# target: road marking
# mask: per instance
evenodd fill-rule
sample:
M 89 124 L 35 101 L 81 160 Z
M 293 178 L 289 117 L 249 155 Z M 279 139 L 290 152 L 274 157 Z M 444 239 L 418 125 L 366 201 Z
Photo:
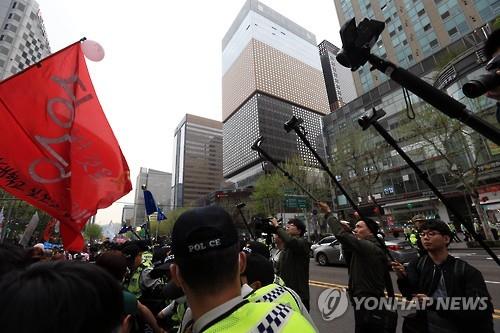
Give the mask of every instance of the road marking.
M 309 285 L 310 285 L 327 289 L 328 288 L 334 288 L 347 289 L 347 286 L 345 285 L 336 284 L 319 281 L 311 280 L 309 280 Z M 494 309 L 493 319 L 500 319 L 500 309 Z M 402 294 L 396 293 L 395 294 L 396 298 L 401 299 L 403 298 Z M 492 281 L 486 281 L 484 282 L 491 283 L 495 283 L 500 284 L 500 282 Z
M 485 280 L 486 283 L 496 284 L 500 284 L 500 282 L 496 281 L 489 281 Z

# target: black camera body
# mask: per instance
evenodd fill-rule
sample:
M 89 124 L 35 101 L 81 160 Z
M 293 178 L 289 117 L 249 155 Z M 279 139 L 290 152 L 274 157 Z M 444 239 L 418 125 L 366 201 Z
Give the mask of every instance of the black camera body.
M 258 235 L 262 235 L 262 233 L 270 234 L 276 232 L 276 228 L 271 224 L 271 218 L 259 217 L 254 217 L 252 223 L 254 227 L 257 236 Z
M 487 64 L 485 68 L 489 73 L 479 76 L 476 80 L 472 80 L 468 83 L 464 84 L 462 88 L 464 95 L 470 98 L 475 98 L 479 97 L 484 94 L 488 91 L 494 89 L 500 85 L 500 75 L 497 75 L 496 72 L 500 67 L 500 54 L 490 60 Z

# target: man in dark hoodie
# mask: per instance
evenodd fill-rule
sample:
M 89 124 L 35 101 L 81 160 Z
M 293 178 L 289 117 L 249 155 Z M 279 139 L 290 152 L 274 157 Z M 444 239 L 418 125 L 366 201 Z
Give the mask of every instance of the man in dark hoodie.
M 365 221 L 358 221 L 353 232 L 333 216 L 329 207 L 326 203 L 321 202 L 317 204 L 325 215 L 328 224 L 333 231 L 333 233 L 345 249 L 351 252 L 349 267 L 349 275 L 348 290 L 351 300 L 355 305 L 354 298 L 370 297 L 383 298 L 386 285 L 386 275 L 388 271 L 388 261 L 385 253 L 372 231 L 368 227 Z M 362 304 L 359 308 L 355 307 L 355 333 L 366 332 L 376 333 L 384 331 L 384 318 L 373 311 L 367 311 Z

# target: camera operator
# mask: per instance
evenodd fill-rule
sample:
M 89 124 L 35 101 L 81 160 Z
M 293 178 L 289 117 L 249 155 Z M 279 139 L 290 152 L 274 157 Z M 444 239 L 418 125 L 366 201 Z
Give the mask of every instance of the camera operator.
M 389 287 L 390 279 L 388 271 L 388 261 L 382 247 L 376 239 L 376 236 L 368 226 L 370 222 L 376 225 L 375 221 L 362 220 L 358 221 L 353 232 L 345 225 L 331 214 L 331 210 L 327 204 L 323 202 L 317 202 L 318 206 L 325 215 L 327 222 L 334 234 L 345 250 L 349 250 L 351 254 L 348 263 L 349 273 L 348 291 L 354 305 L 354 299 L 360 299 L 364 297 L 371 297 L 384 298 L 384 289 L 392 289 L 392 283 Z M 358 333 L 368 332 L 372 333 L 379 332 L 385 332 L 384 328 L 385 322 L 385 314 L 375 310 L 371 311 L 365 308 L 366 304 L 360 308 L 355 308 L 354 312 L 355 320 L 355 332 Z
M 305 224 L 300 220 L 295 218 L 289 220 L 286 226 L 286 230 L 279 224 L 277 219 L 274 218 L 270 221 L 275 229 L 274 232 L 280 237 L 283 242 L 284 246 L 283 250 L 280 256 L 278 267 L 278 274 L 283 280 L 286 286 L 293 289 L 300 297 L 306 308 L 310 311 L 309 299 L 310 301 L 309 290 L 309 254 L 310 244 L 303 236 L 306 230 Z

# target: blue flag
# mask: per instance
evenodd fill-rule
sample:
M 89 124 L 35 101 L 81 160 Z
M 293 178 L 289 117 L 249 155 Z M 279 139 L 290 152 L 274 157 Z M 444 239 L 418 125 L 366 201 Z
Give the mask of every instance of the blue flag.
M 158 221 L 165 220 L 166 220 L 167 217 L 166 216 L 162 211 L 160 207 L 158 207 L 157 215 L 157 219 Z
M 146 213 L 148 215 L 150 215 L 157 211 L 157 209 L 153 196 L 151 192 L 147 190 L 144 190 L 144 197 Z
M 121 234 L 123 234 L 127 232 L 132 230 L 130 226 L 125 225 L 123 226 L 122 226 L 118 233 Z

